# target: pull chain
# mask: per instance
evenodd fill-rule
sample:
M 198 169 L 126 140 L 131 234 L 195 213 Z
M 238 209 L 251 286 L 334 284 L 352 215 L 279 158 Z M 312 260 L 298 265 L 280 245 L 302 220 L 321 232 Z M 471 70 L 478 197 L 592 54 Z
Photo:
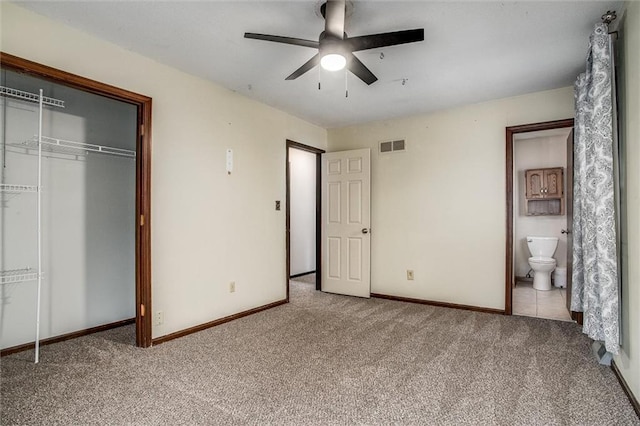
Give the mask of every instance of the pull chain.
M 345 98 L 348 98 L 348 71 L 345 67 Z

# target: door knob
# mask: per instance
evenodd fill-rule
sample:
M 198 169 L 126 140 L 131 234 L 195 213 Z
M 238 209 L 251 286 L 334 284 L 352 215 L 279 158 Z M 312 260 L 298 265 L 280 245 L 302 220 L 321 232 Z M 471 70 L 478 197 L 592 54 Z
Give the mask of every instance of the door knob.
M 568 229 L 562 229 L 561 232 L 563 234 L 569 234 L 572 232 Z
M 363 228 L 362 231 L 363 234 L 368 234 L 370 231 L 371 230 L 367 228 Z

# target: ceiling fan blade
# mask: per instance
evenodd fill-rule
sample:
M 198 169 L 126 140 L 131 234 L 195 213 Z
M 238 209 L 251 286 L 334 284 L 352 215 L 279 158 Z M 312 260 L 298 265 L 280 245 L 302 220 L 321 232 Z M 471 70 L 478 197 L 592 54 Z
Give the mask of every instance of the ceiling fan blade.
M 370 85 L 379 79 L 354 55 L 350 53 L 348 61 L 348 69 L 359 78 L 368 85 Z
M 245 33 L 243 37 L 250 39 L 254 39 L 275 42 L 281 43 L 301 46 L 315 48 L 319 48 L 319 42 L 310 40 L 288 37 L 271 35 L 252 33 Z
M 299 77 L 319 64 L 320 60 L 320 54 L 318 53 L 309 60 L 299 68 L 286 78 L 286 80 L 291 80 L 295 79 Z
M 348 47 L 350 51 L 358 51 L 396 45 L 422 41 L 424 40 L 424 29 L 413 29 L 411 30 L 407 30 L 369 35 L 354 37 L 346 39 L 344 42 Z
M 345 0 L 327 0 L 325 8 L 325 34 L 342 40 L 344 36 L 345 20 L 346 7 Z

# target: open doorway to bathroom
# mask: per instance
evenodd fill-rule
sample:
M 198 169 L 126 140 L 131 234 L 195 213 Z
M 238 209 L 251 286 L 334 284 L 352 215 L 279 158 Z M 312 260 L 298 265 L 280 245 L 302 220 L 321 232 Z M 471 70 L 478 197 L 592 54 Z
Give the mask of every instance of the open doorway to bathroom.
M 287 300 L 289 300 L 293 285 L 296 291 L 320 290 L 321 241 L 320 237 L 321 197 L 320 175 L 321 155 L 325 151 L 309 146 L 287 140 L 286 147 L 286 234 L 287 256 Z
M 571 134 L 573 119 L 555 121 L 510 127 L 506 129 L 507 211 L 506 270 L 505 313 L 569 321 L 573 318 L 567 307 L 567 300 L 570 296 L 570 275 L 571 263 L 570 248 L 567 243 L 571 241 L 571 217 L 572 174 L 571 163 L 573 148 Z M 548 251 L 540 250 L 545 244 Z

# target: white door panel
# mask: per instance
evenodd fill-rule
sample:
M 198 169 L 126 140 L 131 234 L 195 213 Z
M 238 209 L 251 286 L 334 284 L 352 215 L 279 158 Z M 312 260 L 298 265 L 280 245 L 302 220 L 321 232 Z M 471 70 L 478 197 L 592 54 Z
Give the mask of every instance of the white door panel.
M 322 266 L 322 291 L 362 297 L 370 297 L 370 149 L 357 150 L 328 153 L 322 155 L 322 237 L 323 243 Z

